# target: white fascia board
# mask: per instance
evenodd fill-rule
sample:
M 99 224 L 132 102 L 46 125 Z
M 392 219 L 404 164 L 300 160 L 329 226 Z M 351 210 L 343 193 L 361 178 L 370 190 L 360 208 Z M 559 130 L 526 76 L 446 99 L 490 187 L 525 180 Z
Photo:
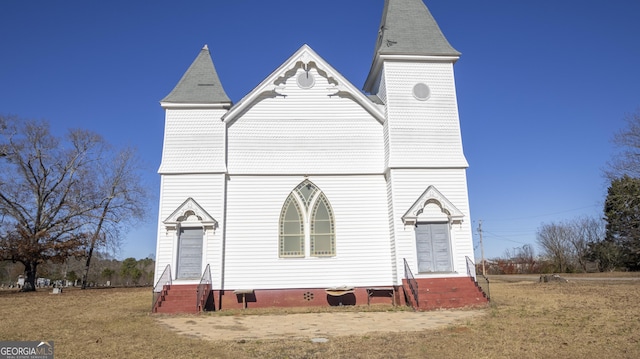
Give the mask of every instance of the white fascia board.
M 172 170 L 163 170 L 161 165 L 157 172 L 157 174 L 162 175 L 200 175 L 221 174 L 228 174 L 228 173 L 225 168 L 225 170 L 224 171 L 220 170 L 214 171 L 194 171 Z
M 232 105 L 232 103 L 180 103 L 164 102 L 160 102 L 161 107 L 165 109 L 225 109 L 229 109 Z
M 376 119 L 382 125 L 385 121 L 384 109 L 380 107 L 367 98 L 364 94 L 353 85 L 306 44 L 298 50 L 286 61 L 274 71 L 253 90 L 232 107 L 226 114 L 222 116 L 222 121 L 229 125 L 233 123 L 237 118 L 242 113 L 266 92 L 277 90 L 278 86 L 274 84 L 275 81 L 299 62 L 308 63 L 313 61 L 319 69 L 325 72 L 331 77 L 337 79 L 339 83 L 337 87 L 339 90 L 350 93 L 355 101 L 359 104 Z

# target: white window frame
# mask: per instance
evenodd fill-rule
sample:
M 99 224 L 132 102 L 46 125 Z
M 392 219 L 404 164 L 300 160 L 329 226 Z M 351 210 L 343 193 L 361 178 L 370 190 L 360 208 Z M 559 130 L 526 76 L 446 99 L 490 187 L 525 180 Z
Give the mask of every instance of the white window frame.
M 303 258 L 312 257 L 317 258 L 336 257 L 336 251 L 335 216 L 329 200 L 319 188 L 309 180 L 305 180 L 297 186 L 291 192 L 283 205 L 279 219 L 278 251 L 280 258 Z M 294 205 L 289 202 L 295 200 L 299 212 L 302 218 L 303 238 L 301 254 L 289 255 L 283 253 L 283 220 L 289 205 Z M 330 239 L 330 253 L 319 254 L 311 251 L 312 246 L 311 237 L 316 233 L 312 233 L 312 227 L 316 228 L 313 222 L 316 211 L 320 201 L 324 202 L 329 215 Z M 306 186 L 313 186 L 308 198 L 299 190 Z

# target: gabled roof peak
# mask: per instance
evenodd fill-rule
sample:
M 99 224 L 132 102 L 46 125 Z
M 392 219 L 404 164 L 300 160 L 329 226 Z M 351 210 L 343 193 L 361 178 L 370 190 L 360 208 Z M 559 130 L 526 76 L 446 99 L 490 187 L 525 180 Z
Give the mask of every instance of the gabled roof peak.
M 224 90 L 221 83 L 210 55 L 208 46 L 205 44 L 196 58 L 182 77 L 171 93 L 161 100 L 162 106 L 174 104 L 226 104 L 230 107 L 231 101 Z
M 286 86 L 282 85 L 299 70 L 303 69 L 306 71 L 313 68 L 323 77 L 329 82 L 329 87 L 325 89 L 330 92 L 329 96 L 348 97 L 360 105 L 367 111 L 373 115 L 375 119 L 381 123 L 384 123 L 384 114 L 382 110 L 323 59 L 307 44 L 303 44 L 298 50 L 249 93 L 245 96 L 226 113 L 222 116 L 222 120 L 229 125 L 233 124 L 245 111 L 256 103 L 270 97 L 281 96 L 287 97 L 281 91 L 286 91 Z

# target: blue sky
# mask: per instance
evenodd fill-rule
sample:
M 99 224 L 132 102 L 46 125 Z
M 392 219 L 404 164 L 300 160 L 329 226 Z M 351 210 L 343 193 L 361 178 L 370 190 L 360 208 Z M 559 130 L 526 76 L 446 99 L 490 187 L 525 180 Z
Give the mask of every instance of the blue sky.
M 525 1 L 429 0 L 425 1 L 449 41 L 462 55 L 455 68 L 464 150 L 469 163 L 468 177 L 474 244 L 478 242 L 477 226 L 482 219 L 485 254 L 488 258 L 502 256 L 506 250 L 534 243 L 540 223 L 560 222 L 584 215 L 600 217 L 607 186 L 601 171 L 615 151 L 609 139 L 624 126 L 623 116 L 640 108 L 640 2 L 635 0 L 561 0 Z M 74 126 L 95 130 L 116 145 L 135 145 L 146 163 L 145 180 L 153 196 L 147 220 L 132 230 L 119 256 L 143 258 L 155 251 L 159 175 L 155 174 L 160 163 L 164 116 L 158 101 L 169 93 L 206 43 L 229 98 L 238 102 L 303 44 L 308 44 L 357 87 L 362 87 L 370 66 L 384 0 L 308 0 L 158 1 L 33 1 L 6 0 L 0 2 L 0 113 L 48 120 L 58 132 Z

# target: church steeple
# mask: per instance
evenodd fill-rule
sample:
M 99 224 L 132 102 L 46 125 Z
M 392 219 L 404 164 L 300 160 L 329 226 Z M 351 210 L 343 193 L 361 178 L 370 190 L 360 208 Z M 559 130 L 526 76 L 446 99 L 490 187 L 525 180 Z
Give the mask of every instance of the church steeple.
M 371 70 L 365 84 L 365 91 L 370 92 L 379 68 L 380 57 L 386 55 L 409 56 L 432 56 L 459 57 L 460 53 L 451 46 L 443 34 L 427 7 L 422 0 L 385 0 L 385 4 L 378 34 Z
M 225 92 L 216 71 L 207 46 L 205 44 L 197 57 L 182 77 L 175 87 L 161 102 L 164 106 L 174 104 L 222 104 L 230 107 L 231 101 Z
M 379 30 L 379 36 L 375 54 L 428 55 L 458 56 L 461 54 L 453 48 L 446 39 L 432 15 L 422 0 L 386 0 L 382 19 Z

